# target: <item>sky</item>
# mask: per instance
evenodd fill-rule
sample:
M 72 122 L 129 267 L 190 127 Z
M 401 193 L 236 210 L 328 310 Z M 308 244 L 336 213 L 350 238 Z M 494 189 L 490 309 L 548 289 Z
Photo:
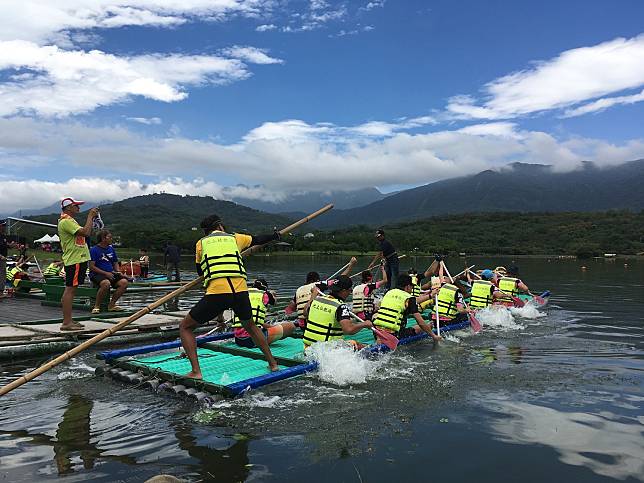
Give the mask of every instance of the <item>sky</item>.
M 644 1 L 638 0 L 529 1 L 469 0 L 55 0 L 1 0 L 0 5 L 0 214 L 47 206 L 67 196 L 95 201 L 114 200 L 156 192 L 214 196 L 219 199 L 244 197 L 278 202 L 290 193 L 311 190 L 349 190 L 375 186 L 385 192 L 503 167 L 514 162 L 551 164 L 557 170 L 573 170 L 586 160 L 607 167 L 644 157 Z

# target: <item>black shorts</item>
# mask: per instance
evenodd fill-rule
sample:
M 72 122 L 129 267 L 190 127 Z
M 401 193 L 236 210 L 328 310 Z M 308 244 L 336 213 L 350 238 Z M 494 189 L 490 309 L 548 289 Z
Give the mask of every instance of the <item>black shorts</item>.
M 88 262 L 84 262 L 82 263 L 65 266 L 65 286 L 70 287 L 76 287 L 83 284 L 85 280 L 87 269 Z
M 94 273 L 90 278 L 94 287 L 99 287 L 102 280 L 106 280 L 110 281 L 111 288 L 117 288 L 117 284 L 121 279 L 125 279 L 126 277 L 119 273 L 113 273 L 114 277 L 111 281 L 103 274 Z
M 193 320 L 200 324 L 204 324 L 215 318 L 226 309 L 232 309 L 240 320 L 245 321 L 252 319 L 252 311 L 250 302 L 248 292 L 236 292 L 238 293 L 216 294 L 207 294 L 190 310 L 189 314 Z

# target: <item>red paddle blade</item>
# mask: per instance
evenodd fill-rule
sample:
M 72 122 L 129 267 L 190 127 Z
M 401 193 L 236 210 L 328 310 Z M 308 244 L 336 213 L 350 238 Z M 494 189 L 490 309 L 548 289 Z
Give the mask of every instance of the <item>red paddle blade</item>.
M 391 350 L 394 351 L 397 347 L 399 340 L 392 334 L 381 330 L 376 328 L 372 328 L 373 331 L 382 342 L 384 344 Z
M 512 297 L 514 302 L 514 305 L 519 308 L 524 307 L 525 303 L 525 302 L 518 297 Z
M 475 334 L 480 332 L 482 330 L 482 326 L 478 320 L 473 313 L 470 313 L 469 316 L 470 321 L 470 325 L 472 329 Z
M 545 303 L 545 299 L 543 297 L 539 296 L 534 296 L 534 300 L 540 305 L 544 305 Z

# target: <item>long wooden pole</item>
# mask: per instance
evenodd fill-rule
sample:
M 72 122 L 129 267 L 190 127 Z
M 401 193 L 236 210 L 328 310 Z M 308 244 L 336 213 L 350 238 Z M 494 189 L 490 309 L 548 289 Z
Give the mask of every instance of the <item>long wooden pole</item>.
M 197 286 L 203 282 L 205 277 L 201 276 L 138 311 L 123 321 L 84 342 L 31 372 L 23 376 L 0 388 L 0 396 L 4 395 L 26 383 L 61 363 L 66 361 L 100 341 L 112 335 L 124 327 L 140 318 L 170 300 L 192 288 Z M 330 204 L 279 231 L 281 236 L 291 231 L 314 218 L 333 208 L 333 204 Z M 259 244 L 242 251 L 242 255 L 252 253 L 261 247 Z

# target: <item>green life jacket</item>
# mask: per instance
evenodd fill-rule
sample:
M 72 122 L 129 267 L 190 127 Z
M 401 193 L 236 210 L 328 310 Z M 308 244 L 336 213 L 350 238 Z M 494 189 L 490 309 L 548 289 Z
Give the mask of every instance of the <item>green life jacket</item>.
M 267 311 L 267 307 L 264 303 L 264 296 L 265 292 L 254 288 L 249 288 L 248 292 L 252 313 L 252 319 L 258 327 L 262 328 L 265 321 Z M 242 328 L 241 320 L 235 315 L 232 326 L 234 328 Z
M 309 309 L 305 330 L 303 336 L 305 347 L 317 342 L 341 339 L 343 336 L 343 330 L 336 317 L 337 309 L 342 305 L 341 301 L 333 297 L 326 295 L 318 295 L 312 302 Z
M 417 297 L 421 294 L 421 286 L 419 285 L 418 276 L 416 275 L 411 275 L 412 285 L 412 293 L 411 291 L 412 296 Z
M 61 267 L 54 263 L 50 263 L 46 268 L 43 274 L 46 277 L 52 277 L 59 276 L 61 271 Z
M 510 277 L 503 277 L 499 279 L 498 288 L 502 291 L 513 296 L 517 296 L 519 292 L 517 288 L 517 284 L 519 279 Z
M 470 302 L 470 306 L 476 308 L 484 308 L 488 306 L 492 303 L 493 298 L 492 297 L 494 286 L 492 282 L 488 281 L 481 280 L 477 280 L 472 283 L 472 289 Z
M 458 289 L 455 285 L 449 284 L 444 284 L 441 288 L 438 294 L 438 307 L 439 315 L 443 317 L 453 318 L 456 314 L 457 311 L 456 304 Z
M 403 290 L 396 288 L 388 291 L 383 298 L 379 309 L 373 322 L 377 326 L 385 328 L 395 333 L 406 326 L 406 320 L 404 316 L 407 300 L 414 297 L 411 294 Z
M 22 271 L 21 269 L 17 267 L 14 267 L 12 268 L 6 272 L 6 280 L 10 282 L 13 282 L 14 279 L 16 274 L 20 273 Z
M 201 239 L 202 251 L 200 265 L 204 278 L 204 286 L 207 286 L 210 281 L 219 278 L 247 278 L 246 273 L 240 252 L 234 235 L 217 231 Z

